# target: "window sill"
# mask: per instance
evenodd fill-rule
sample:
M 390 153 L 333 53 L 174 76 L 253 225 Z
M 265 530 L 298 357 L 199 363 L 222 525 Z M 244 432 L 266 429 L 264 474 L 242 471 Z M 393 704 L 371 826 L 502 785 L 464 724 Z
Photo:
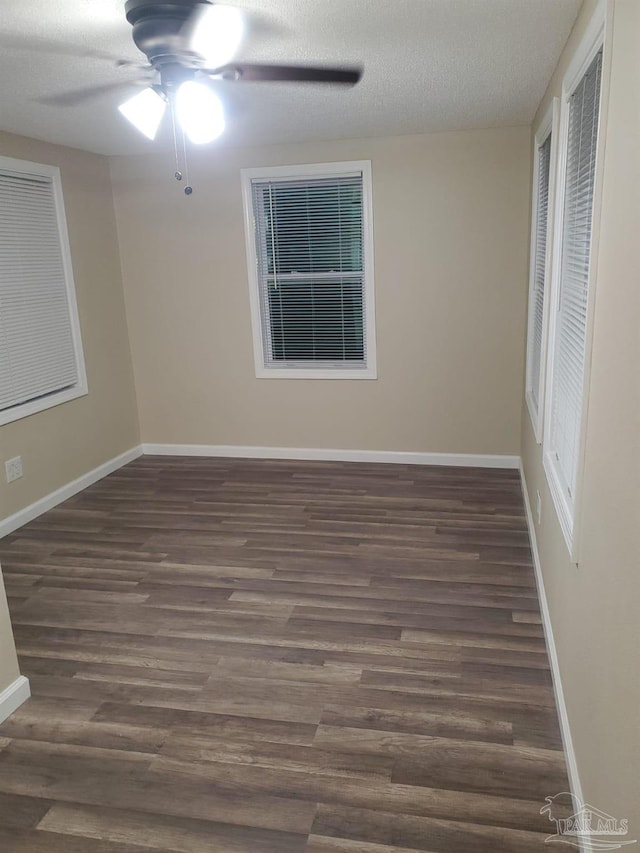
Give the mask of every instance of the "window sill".
M 573 512 L 563 494 L 562 488 L 556 471 L 554 462 L 549 453 L 545 452 L 543 455 L 543 465 L 552 499 L 561 530 L 572 561 L 577 562 L 575 551 L 574 522 Z
M 86 381 L 80 381 L 73 386 L 47 395 L 40 398 L 23 403 L 0 412 L 0 426 L 19 420 L 57 406 L 88 394 L 88 389 Z
M 542 442 L 542 428 L 540 407 L 536 408 L 536 406 L 530 391 L 526 391 L 526 402 L 530 418 L 532 428 L 536 442 L 539 446 Z
M 257 379 L 292 379 L 337 380 L 377 380 L 377 372 L 375 367 L 356 369 L 324 368 L 286 368 L 257 366 L 255 371 Z

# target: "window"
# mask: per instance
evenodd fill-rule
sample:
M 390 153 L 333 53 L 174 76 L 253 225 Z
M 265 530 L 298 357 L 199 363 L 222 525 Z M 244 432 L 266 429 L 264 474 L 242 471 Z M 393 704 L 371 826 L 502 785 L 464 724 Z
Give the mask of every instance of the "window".
M 375 378 L 375 354 L 370 162 L 351 162 L 242 171 L 256 373 L 257 377 L 302 378 Z
M 589 308 L 591 243 L 592 233 L 602 66 L 602 30 L 578 73 L 573 75 L 573 84 L 565 85 L 563 97 L 563 148 L 559 180 L 558 219 L 555 236 L 556 244 L 553 304 L 550 333 L 550 360 L 548 375 L 547 415 L 545 425 L 544 463 L 553 498 L 568 546 L 573 554 L 573 533 L 581 454 Z
M 0 425 L 15 420 L 87 393 L 86 382 L 73 284 L 59 172 L 56 168 L 0 157 Z
M 555 100 L 535 136 L 534 150 L 532 226 L 528 321 L 526 383 L 526 399 L 537 442 L 541 440 L 544 361 L 546 330 L 545 317 L 547 280 L 549 267 L 550 241 L 548 237 L 550 226 L 549 206 L 552 193 L 552 149 L 555 139 L 555 117 L 557 100 Z

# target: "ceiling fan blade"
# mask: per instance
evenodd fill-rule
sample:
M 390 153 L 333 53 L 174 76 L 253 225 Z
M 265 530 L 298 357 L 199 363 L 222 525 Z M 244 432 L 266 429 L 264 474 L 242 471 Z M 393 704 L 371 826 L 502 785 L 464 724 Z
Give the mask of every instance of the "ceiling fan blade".
M 211 75 L 226 80 L 246 82 L 280 82 L 334 84 L 352 86 L 358 83 L 362 76 L 362 69 L 355 67 L 345 67 L 297 66 L 245 63 L 238 63 L 225 66 L 211 71 Z
M 12 51 L 25 51 L 56 56 L 95 59 L 102 60 L 120 65 L 133 65 L 137 63 L 133 60 L 124 59 L 110 53 L 81 46 L 34 37 L 26 37 L 19 34 L 5 34 L 0 35 L 0 49 Z
M 204 3 L 197 3 L 180 31 L 179 37 L 182 42 L 183 50 L 193 52 L 202 58 L 210 67 L 226 65 L 234 56 L 242 38 L 245 27 L 244 17 L 237 8 L 227 5 Z
M 123 91 L 134 86 L 150 85 L 152 80 L 139 80 L 119 81 L 106 84 L 93 86 L 58 94 L 43 97 L 38 99 L 38 103 L 50 106 L 68 107 L 77 105 L 96 97 L 121 90 Z

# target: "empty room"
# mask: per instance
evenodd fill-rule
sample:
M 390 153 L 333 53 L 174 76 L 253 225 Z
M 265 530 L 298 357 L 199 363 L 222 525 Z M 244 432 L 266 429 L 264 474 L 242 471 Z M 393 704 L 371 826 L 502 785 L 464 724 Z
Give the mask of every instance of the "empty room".
M 616 850 L 640 844 L 640 57 L 640 0 L 9 0 L 3 0 L 0 31 L 0 852 L 13 853 L 525 853 Z

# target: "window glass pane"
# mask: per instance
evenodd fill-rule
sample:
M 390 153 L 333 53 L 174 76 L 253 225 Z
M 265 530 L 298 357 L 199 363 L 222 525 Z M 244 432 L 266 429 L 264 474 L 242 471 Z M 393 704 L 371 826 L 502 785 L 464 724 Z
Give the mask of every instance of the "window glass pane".
M 43 177 L 0 170 L 0 413 L 74 385 L 79 379 L 71 320 L 57 211 L 52 179 Z
M 537 220 L 535 224 L 534 267 L 533 291 L 530 309 L 533 313 L 530 329 L 532 336 L 530 355 L 530 385 L 529 390 L 537 411 L 540 404 L 539 396 L 543 330 L 544 303 L 546 276 L 546 258 L 551 146 L 551 133 L 537 151 L 539 159 L 537 197 Z
M 319 361 L 364 360 L 362 279 L 354 281 L 294 280 L 269 285 L 269 308 L 271 331 L 272 360 L 277 361 Z
M 365 302 L 365 279 L 363 265 L 363 174 L 341 176 L 268 181 L 256 180 L 252 186 L 265 365 L 280 364 L 309 366 L 366 367 Z
M 322 181 L 308 184 L 271 185 L 263 197 L 266 242 L 269 249 L 269 274 L 335 272 L 362 271 L 362 183 Z
M 549 454 L 556 480 L 569 514 L 573 513 L 579 464 L 582 417 L 590 259 L 602 62 L 601 50 L 596 56 L 570 98 L 564 187 L 559 288 L 555 320 L 549 439 Z

